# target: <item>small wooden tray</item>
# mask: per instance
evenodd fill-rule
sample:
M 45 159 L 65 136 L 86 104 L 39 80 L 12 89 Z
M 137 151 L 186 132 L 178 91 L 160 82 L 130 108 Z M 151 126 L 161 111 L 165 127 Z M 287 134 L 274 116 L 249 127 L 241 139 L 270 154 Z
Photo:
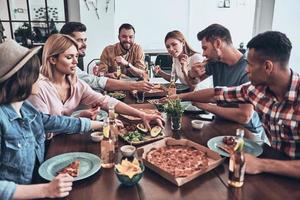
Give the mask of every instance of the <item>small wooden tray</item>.
M 157 137 L 152 137 L 151 138 L 150 133 L 146 133 L 146 134 L 143 133 L 144 136 L 142 141 L 133 142 L 126 140 L 124 136 L 128 134 L 127 130 L 126 129 L 122 129 L 121 132 L 121 134 L 119 134 L 119 137 L 127 143 L 130 144 L 135 145 L 139 145 L 148 143 L 162 139 L 167 136 L 165 135 L 164 130 L 164 128 L 161 132 Z

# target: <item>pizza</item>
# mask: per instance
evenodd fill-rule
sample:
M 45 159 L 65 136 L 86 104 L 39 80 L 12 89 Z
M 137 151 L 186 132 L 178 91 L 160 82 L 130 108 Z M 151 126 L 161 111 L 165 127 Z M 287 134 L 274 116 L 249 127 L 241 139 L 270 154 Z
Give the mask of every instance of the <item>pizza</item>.
M 193 147 L 180 145 L 168 145 L 163 147 L 151 149 L 146 155 L 146 160 L 161 169 L 167 172 L 176 178 L 181 177 L 186 177 L 196 172 L 208 168 L 208 158 L 205 152 L 203 152 Z
M 80 160 L 76 160 L 74 161 L 70 164 L 59 171 L 58 174 L 66 174 L 66 173 L 73 177 L 77 177 L 79 174 Z

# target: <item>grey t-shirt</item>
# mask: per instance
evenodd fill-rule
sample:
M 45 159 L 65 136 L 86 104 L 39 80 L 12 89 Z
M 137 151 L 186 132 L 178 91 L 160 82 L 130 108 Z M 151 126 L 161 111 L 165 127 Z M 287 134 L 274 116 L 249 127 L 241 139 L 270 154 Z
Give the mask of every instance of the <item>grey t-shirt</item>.
M 214 61 L 209 63 L 205 66 L 206 68 L 206 75 L 209 76 L 213 75 L 213 81 L 214 87 L 219 86 L 228 86 L 226 87 L 234 86 L 238 86 L 245 83 L 250 81 L 249 80 L 247 74 L 245 70 L 247 65 L 247 61 L 243 55 L 238 62 L 233 65 L 229 66 L 230 65 L 220 62 Z M 255 111 L 253 115 L 253 116 L 249 123 L 245 125 L 245 129 L 246 128 L 257 135 L 257 140 L 266 140 L 266 136 L 258 115 Z M 218 103 L 219 106 L 226 107 L 238 107 L 238 104 L 234 103 L 221 103 L 223 104 Z M 218 121 L 219 120 L 226 120 L 217 116 Z

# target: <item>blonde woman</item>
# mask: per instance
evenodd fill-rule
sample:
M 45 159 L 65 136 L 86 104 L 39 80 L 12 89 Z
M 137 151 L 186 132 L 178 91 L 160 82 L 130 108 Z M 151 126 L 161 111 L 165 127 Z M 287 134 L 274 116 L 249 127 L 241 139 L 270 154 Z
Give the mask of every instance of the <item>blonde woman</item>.
M 39 81 L 40 89 L 39 93 L 30 97 L 30 101 L 41 111 L 46 113 L 60 115 L 71 115 L 75 110 L 79 104 L 83 104 L 92 107 L 92 109 L 86 110 L 79 115 L 83 117 L 94 117 L 97 107 L 108 109 L 109 105 L 115 106 L 116 112 L 139 117 L 143 120 L 146 126 L 150 129 L 149 122 L 155 119 L 161 126 L 161 116 L 154 114 L 146 114 L 123 103 L 115 99 L 108 96 L 104 96 L 100 93 L 93 91 L 88 84 L 77 78 L 76 72 L 78 53 L 78 49 L 76 41 L 71 36 L 60 34 L 54 34 L 47 39 L 44 47 L 41 72 L 42 76 Z
M 173 57 L 172 73 L 176 74 L 175 75 L 183 84 L 187 85 L 192 89 L 194 89 L 194 86 L 198 83 L 197 79 L 193 79 L 188 76 L 188 72 L 191 70 L 191 66 L 195 63 L 197 62 L 201 62 L 203 60 L 201 55 L 192 49 L 191 47 L 186 40 L 184 36 L 180 31 L 175 30 L 170 32 L 165 36 L 165 45 L 167 49 L 169 54 Z M 165 80 L 170 81 L 171 75 L 161 70 L 160 66 L 155 66 L 154 68 L 154 72 L 164 78 Z

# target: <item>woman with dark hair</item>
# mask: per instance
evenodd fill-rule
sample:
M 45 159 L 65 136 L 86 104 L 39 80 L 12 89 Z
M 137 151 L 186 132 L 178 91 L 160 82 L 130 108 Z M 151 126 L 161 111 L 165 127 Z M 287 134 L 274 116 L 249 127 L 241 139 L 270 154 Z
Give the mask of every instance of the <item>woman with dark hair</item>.
M 53 116 L 41 113 L 34 108 L 26 99 L 32 94 L 36 94 L 39 90 L 37 82 L 39 75 L 40 63 L 36 54 L 40 48 L 40 46 L 30 50 L 21 46 L 12 40 L 8 40 L 0 45 L 0 61 L 1 65 L 0 72 L 0 165 L 0 200 L 13 199 L 25 199 L 44 198 L 48 197 L 52 198 L 63 197 L 68 195 L 72 188 L 73 178 L 66 174 L 61 174 L 54 178 L 50 183 L 38 184 L 31 184 L 39 166 L 44 161 L 45 143 L 45 133 L 51 132 L 62 133 L 86 133 L 93 129 L 101 128 L 103 123 L 83 118 L 74 118 L 63 116 Z
M 191 67 L 194 63 L 199 62 L 203 60 L 201 55 L 192 49 L 192 48 L 188 43 L 184 36 L 180 31 L 175 30 L 168 33 L 167 34 L 165 38 L 165 45 L 167 49 L 169 54 L 173 57 L 172 71 L 171 73 L 175 74 L 178 79 L 184 84 L 189 86 L 192 89 L 194 89 L 194 86 L 198 83 L 197 79 L 192 79 L 188 77 L 188 73 L 191 69 Z M 159 75 L 168 81 L 170 81 L 171 75 L 161 70 L 160 66 L 155 66 L 154 68 L 154 72 L 158 75 Z

